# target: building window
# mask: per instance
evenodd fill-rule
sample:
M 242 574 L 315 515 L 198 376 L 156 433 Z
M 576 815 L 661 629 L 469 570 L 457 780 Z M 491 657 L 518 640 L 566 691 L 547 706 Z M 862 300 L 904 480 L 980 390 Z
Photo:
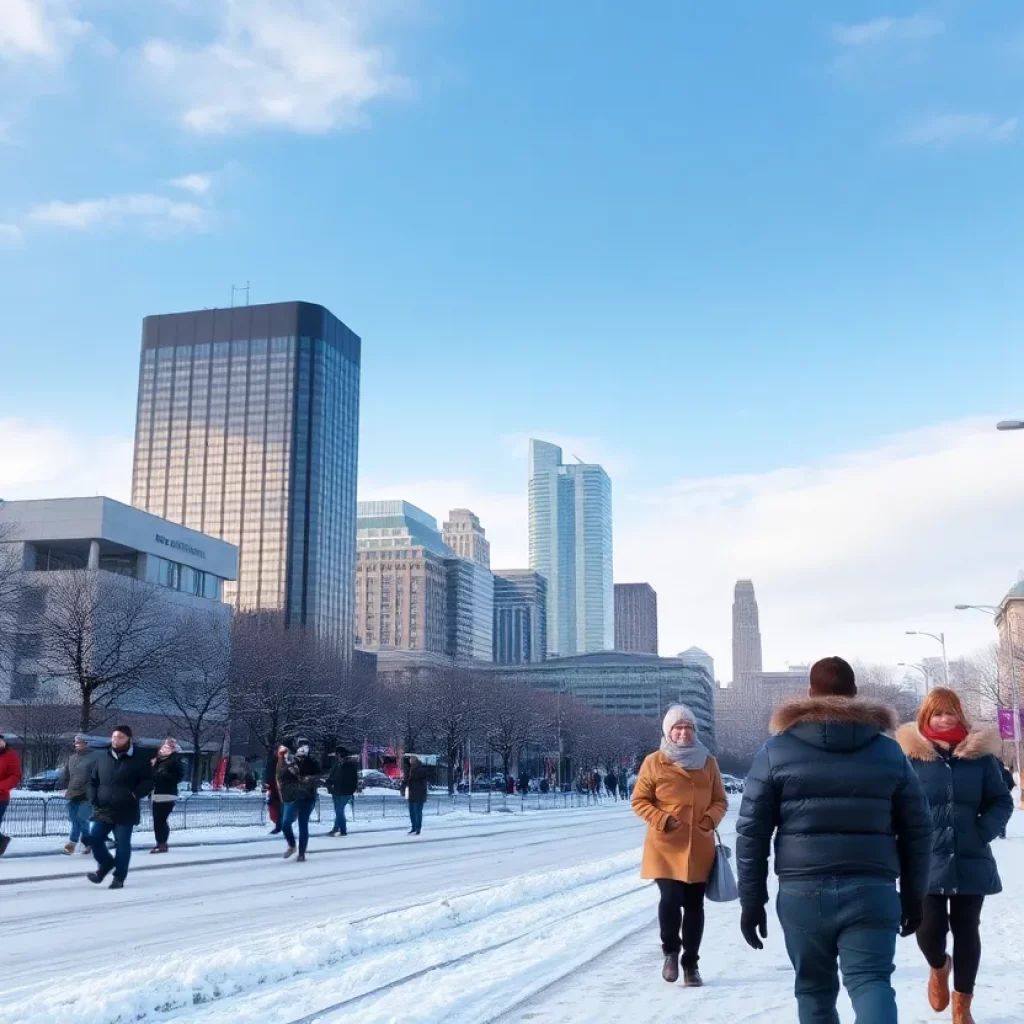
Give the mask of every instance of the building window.
M 15 672 L 13 678 L 10 694 L 12 700 L 33 700 L 38 694 L 38 675 Z

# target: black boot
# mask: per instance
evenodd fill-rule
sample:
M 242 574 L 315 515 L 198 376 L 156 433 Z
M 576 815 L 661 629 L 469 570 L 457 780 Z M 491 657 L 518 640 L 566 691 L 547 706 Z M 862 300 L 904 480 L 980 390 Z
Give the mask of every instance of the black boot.
M 665 955 L 662 973 L 663 979 L 669 983 L 675 983 L 679 977 L 679 955 L 675 953 Z
M 109 867 L 104 869 L 98 869 L 87 874 L 87 877 L 89 881 L 97 885 L 102 883 L 110 871 Z
M 703 987 L 703 981 L 701 976 L 697 967 L 687 967 L 683 969 L 684 986 L 689 987 Z
M 124 888 L 124 881 L 121 879 L 115 876 L 112 880 L 109 888 L 112 890 L 118 890 Z

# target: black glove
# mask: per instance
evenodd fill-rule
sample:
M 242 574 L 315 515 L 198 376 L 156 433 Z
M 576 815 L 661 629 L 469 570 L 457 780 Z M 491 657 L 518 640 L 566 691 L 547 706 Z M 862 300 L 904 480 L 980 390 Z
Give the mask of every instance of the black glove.
M 756 950 L 764 949 L 762 939 L 767 937 L 767 916 L 765 907 L 747 906 L 742 908 L 740 927 L 743 937 L 749 946 Z
M 909 898 L 901 898 L 902 909 L 901 913 L 900 936 L 905 938 L 915 934 L 923 923 L 923 908 L 921 899 Z

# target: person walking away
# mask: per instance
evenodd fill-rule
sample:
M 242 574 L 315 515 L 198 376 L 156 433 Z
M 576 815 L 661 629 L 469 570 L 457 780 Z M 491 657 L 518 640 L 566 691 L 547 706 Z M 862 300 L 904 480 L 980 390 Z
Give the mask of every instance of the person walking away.
M 884 704 L 858 699 L 854 670 L 840 657 L 819 660 L 811 669 L 809 698 L 783 704 L 772 717 L 769 737 L 756 756 L 748 775 L 737 825 L 737 861 L 743 938 L 757 951 L 767 933 L 767 877 L 771 841 L 775 837 L 775 869 L 779 878 L 778 915 L 794 971 L 799 1024 L 839 1024 L 837 960 L 859 1024 L 897 1024 L 897 1006 L 891 983 L 897 933 L 908 937 L 920 926 L 930 860 L 931 821 L 919 780 L 892 735 L 897 724 L 894 712 Z
M 550 785 L 547 776 L 543 776 L 540 780 L 539 787 L 539 792 L 542 794 L 547 794 L 550 789 Z
M 152 791 L 153 781 L 150 761 L 134 748 L 131 729 L 125 725 L 118 725 L 113 730 L 109 749 L 93 757 L 87 791 L 92 810 L 89 844 L 98 867 L 86 877 L 95 884 L 100 884 L 113 869 L 112 889 L 123 888 L 130 862 L 132 831 L 140 823 L 140 801 Z M 115 856 L 111 856 L 105 842 L 112 832 L 115 840 Z
M 1014 809 L 996 755 L 1001 743 L 997 730 L 972 730 L 957 693 L 939 686 L 928 693 L 920 707 L 915 722 L 902 726 L 896 736 L 921 782 L 930 807 L 932 858 L 922 924 L 917 933 L 918 944 L 931 969 L 928 985 L 929 1004 L 937 1013 L 945 1010 L 952 1000 L 954 1024 L 973 1024 L 972 1001 L 981 958 L 980 918 L 985 897 L 1001 893 L 1002 887 L 990 844 L 1005 827 Z M 946 953 L 947 935 L 952 931 L 952 959 Z M 950 972 L 953 976 L 953 993 L 949 989 Z
M 605 779 L 605 784 L 609 794 L 613 799 L 618 800 L 618 781 L 614 771 L 609 771 Z
M 73 856 L 81 841 L 82 853 L 89 853 L 88 840 L 92 809 L 88 799 L 87 789 L 91 770 L 92 756 L 86 734 L 75 734 L 73 750 L 66 763 L 62 766 L 60 776 L 60 785 L 64 790 L 70 829 L 68 842 L 64 844 L 63 853 Z
M 168 852 L 168 842 L 170 833 L 169 819 L 178 798 L 178 788 L 184 777 L 184 763 L 178 742 L 173 737 L 167 737 L 152 762 L 153 777 L 152 814 L 156 844 L 150 852 L 156 854 Z
M 421 835 L 424 807 L 427 797 L 427 769 L 416 755 L 406 755 L 406 766 L 401 785 L 401 792 L 408 800 L 411 827 L 408 834 Z
M 640 877 L 655 879 L 660 892 L 658 915 L 664 963 L 661 976 L 668 983 L 677 982 L 681 965 L 686 987 L 700 987 L 703 983 L 698 968 L 700 947 L 705 925 L 704 903 L 705 891 L 716 854 L 715 830 L 727 811 L 727 799 L 717 762 L 698 738 L 694 715 L 686 705 L 673 705 L 664 716 L 660 749 L 644 759 L 632 797 L 632 808 L 647 824 Z
M 4 855 L 12 839 L 2 832 L 2 825 L 5 814 L 8 809 L 12 791 L 18 786 L 22 777 L 21 761 L 17 752 L 8 744 L 0 731 L 0 856 Z
M 335 816 L 334 825 L 328 836 L 347 836 L 346 808 L 351 803 L 358 788 L 359 776 L 350 751 L 340 744 L 336 749 L 336 760 L 327 777 L 327 789 L 333 800 Z
M 281 763 L 288 750 L 286 746 L 280 745 L 274 754 L 268 755 L 266 769 L 266 783 L 268 817 L 274 826 L 269 834 L 279 834 L 281 830 L 281 821 L 282 805 L 278 783 L 278 775 Z
M 281 819 L 281 829 L 288 845 L 284 855 L 286 859 L 296 853 L 296 843 L 292 826 L 297 821 L 299 830 L 298 861 L 305 862 L 309 836 L 308 824 L 317 799 L 320 771 L 319 763 L 311 756 L 309 741 L 298 737 L 294 755 L 286 751 L 279 763 L 278 776 L 278 785 L 283 807 Z
M 520 772 L 518 783 L 518 789 L 520 794 L 528 794 L 530 786 L 530 776 L 528 771 L 524 770 Z
M 1013 774 L 1009 768 L 1004 763 L 1000 761 L 999 766 L 1003 780 L 1012 799 L 1013 792 L 1015 788 L 1016 784 Z M 1003 839 L 1007 839 L 1007 826 L 1009 821 L 1000 831 L 999 838 Z

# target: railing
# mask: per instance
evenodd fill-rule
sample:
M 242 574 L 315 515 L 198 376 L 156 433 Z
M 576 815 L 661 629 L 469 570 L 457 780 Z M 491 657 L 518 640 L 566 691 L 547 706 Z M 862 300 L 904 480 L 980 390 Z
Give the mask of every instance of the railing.
M 614 802 L 614 798 L 586 793 L 534 793 L 509 795 L 495 791 L 470 794 L 430 794 L 423 812 L 429 815 L 445 815 L 460 811 L 472 813 L 517 813 L 576 808 Z M 183 795 L 176 803 L 170 818 L 172 832 L 226 827 L 267 825 L 268 821 L 266 797 L 258 794 L 229 796 L 202 793 Z M 11 799 L 1 827 L 4 834 L 16 838 L 24 838 L 66 835 L 70 830 L 66 802 L 62 797 L 15 796 Z M 357 794 L 346 813 L 350 820 L 368 820 L 408 817 L 408 804 L 401 797 Z M 317 823 L 333 823 L 333 805 L 331 796 L 320 793 L 310 821 Z M 140 831 L 152 831 L 152 803 L 147 799 L 142 802 Z

